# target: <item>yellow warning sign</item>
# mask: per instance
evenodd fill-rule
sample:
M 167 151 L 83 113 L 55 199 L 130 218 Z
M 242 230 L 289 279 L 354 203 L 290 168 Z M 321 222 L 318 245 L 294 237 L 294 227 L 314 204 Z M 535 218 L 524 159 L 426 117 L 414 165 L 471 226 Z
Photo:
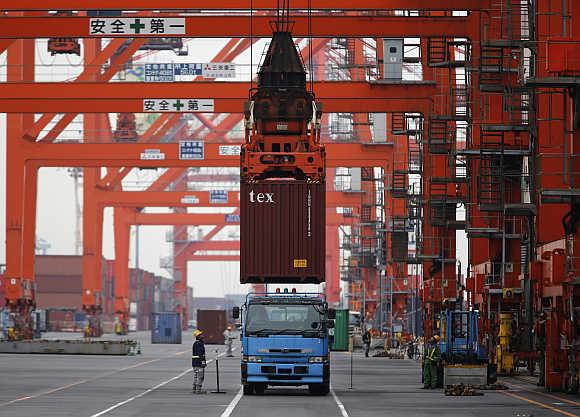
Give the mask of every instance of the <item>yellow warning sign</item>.
M 294 259 L 294 268 L 307 268 L 307 259 Z

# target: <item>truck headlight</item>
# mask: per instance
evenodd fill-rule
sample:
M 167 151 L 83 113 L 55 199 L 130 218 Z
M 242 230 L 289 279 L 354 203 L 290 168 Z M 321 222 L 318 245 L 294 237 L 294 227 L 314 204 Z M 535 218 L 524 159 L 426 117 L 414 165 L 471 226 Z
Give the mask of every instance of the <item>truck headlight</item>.
M 247 360 L 248 362 L 261 363 L 262 361 L 262 357 L 258 356 L 247 356 Z
M 309 357 L 309 363 L 323 363 L 325 361 L 325 357 L 319 356 L 311 356 L 313 357 Z

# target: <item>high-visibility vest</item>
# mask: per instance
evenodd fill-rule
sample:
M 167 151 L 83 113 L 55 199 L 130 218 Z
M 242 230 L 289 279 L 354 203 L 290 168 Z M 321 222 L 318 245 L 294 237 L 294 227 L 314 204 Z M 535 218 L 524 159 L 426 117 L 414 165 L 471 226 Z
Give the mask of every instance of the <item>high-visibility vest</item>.
M 434 357 L 433 357 L 435 353 L 436 348 L 432 348 L 428 354 L 427 357 L 428 360 L 433 361 L 434 359 Z

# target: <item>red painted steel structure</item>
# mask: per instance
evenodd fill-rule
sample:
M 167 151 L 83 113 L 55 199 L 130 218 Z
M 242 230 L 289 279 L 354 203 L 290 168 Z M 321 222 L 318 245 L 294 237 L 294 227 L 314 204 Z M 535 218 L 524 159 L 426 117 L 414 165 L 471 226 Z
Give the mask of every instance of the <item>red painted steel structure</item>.
M 67 116 L 57 124 L 57 125 L 45 138 L 45 140 L 51 140 L 57 137 L 58 131 L 65 127 L 67 122 L 72 120 L 71 116 Z M 50 119 L 52 115 L 48 115 L 40 119 L 36 124 L 32 131 L 29 130 L 27 137 L 31 138 L 37 136 L 38 133 L 44 124 L 44 127 Z M 130 49 L 129 47 L 129 52 L 125 51 L 122 55 L 124 55 L 122 60 L 120 55 L 114 63 L 113 69 L 119 68 L 122 64 L 123 59 L 127 58 L 131 53 L 132 49 L 136 50 L 140 45 L 138 40 L 132 43 Z M 371 164 L 380 165 L 380 159 L 377 159 L 377 162 L 372 162 L 372 159 L 368 158 L 364 158 L 360 161 L 364 164 Z M 90 76 L 92 76 L 90 72 L 86 72 L 86 75 L 80 77 L 79 81 L 86 81 L 91 80 Z M 114 70 L 110 70 L 109 70 L 104 77 L 100 75 L 100 79 L 105 79 L 115 74 Z M 110 54 L 114 52 L 115 48 L 108 47 L 106 49 L 106 53 Z M 100 185 L 101 184 L 106 181 L 109 184 L 109 180 L 106 178 L 99 180 Z M 119 179 L 118 177 L 112 179 L 116 180 L 111 183 L 113 184 L 118 183 Z M 351 157 L 349 163 L 345 163 L 342 165 L 347 165 L 354 162 L 354 161 Z M 140 161 L 139 166 L 144 166 L 149 165 Z M 96 58 L 92 63 L 94 64 L 99 62 L 98 59 L 100 58 Z M 426 98 L 430 94 L 423 94 L 421 98 Z M 62 155 L 61 150 L 64 148 L 59 148 L 59 154 Z M 396 107 L 399 109 L 404 110 L 404 106 L 402 107 Z M 125 164 L 127 163 L 127 159 L 124 159 L 123 162 Z M 417 86 L 416 90 L 419 91 L 420 86 Z M 79 108 L 75 106 L 75 110 L 79 110 Z M 87 277 L 87 282 L 91 281 Z M 90 283 L 88 283 L 87 286 L 90 287 Z M 10 103 L 15 104 L 15 102 L 13 101 Z M 43 109 L 37 108 L 38 111 Z M 15 98 L 11 94 L 10 97 Z M 98 110 L 99 109 L 93 109 L 93 111 Z M 86 275 L 90 275 L 89 271 Z M 359 94 L 352 94 L 355 95 L 361 95 Z M 54 107 L 50 109 L 54 110 Z M 88 148 L 82 148 L 85 150 Z M 91 297 L 95 297 L 93 294 Z M 329 108 L 332 110 L 332 107 Z M 101 58 L 104 59 L 105 57 Z
M 314 37 L 375 37 L 377 59 L 382 59 L 382 37 L 421 37 L 421 76 L 428 84 L 345 82 L 341 84 L 319 83 L 316 89 L 326 112 L 355 112 L 353 123 L 368 127 L 368 118 L 359 112 L 386 112 L 388 120 L 388 144 L 379 146 L 326 144 L 328 167 L 368 167 L 366 178 L 373 179 L 375 169 L 383 169 L 384 243 L 378 244 L 386 253 L 385 274 L 374 265 L 364 266 L 364 257 L 349 260 L 349 273 L 357 269 L 361 276 L 348 278 L 350 291 L 363 290 L 362 298 L 352 300 L 351 307 L 381 316 L 386 303 L 382 285 L 389 285 L 391 317 L 404 311 L 408 264 L 422 273 L 421 290 L 425 336 L 437 331 L 436 318 L 441 309 L 456 304 L 478 308 L 482 312 L 481 335 L 500 371 L 511 372 L 515 360 L 540 361 L 542 382 L 550 389 L 578 390 L 579 269 L 578 212 L 579 84 L 579 13 L 570 0 L 557 3 L 539 0 L 530 9 L 527 2 L 450 0 L 431 1 L 365 0 L 353 4 L 319 1 L 316 9 L 344 10 L 333 17 L 323 11 L 312 16 Z M 165 204 L 175 207 L 183 196 L 197 193 L 166 192 L 167 186 L 183 179 L 183 169 L 194 164 L 178 161 L 176 144 L 158 143 L 181 119 L 176 115 L 162 115 L 135 144 L 112 144 L 109 122 L 97 112 L 138 113 L 146 90 L 161 98 L 181 97 L 183 86 L 147 85 L 147 89 L 124 83 L 107 83 L 146 40 L 134 39 L 122 53 L 114 55 L 126 39 L 115 39 L 100 51 L 96 40 L 86 39 L 83 48 L 88 66 L 74 84 L 34 83 L 34 46 L 24 37 L 88 37 L 88 17 L 42 16 L 37 2 L 23 0 L 5 7 L 10 12 L 0 18 L 0 52 L 8 48 L 8 83 L 0 86 L 0 111 L 8 112 L 7 268 L 5 280 L 7 303 L 19 312 L 25 338 L 27 314 L 34 305 L 33 265 L 37 169 L 41 166 L 85 166 L 85 220 L 94 221 L 84 230 L 85 286 L 92 291 L 83 296 L 87 311 L 96 312 L 99 290 L 94 274 L 98 262 L 100 213 L 105 205 L 115 204 L 116 240 L 124 243 L 116 249 L 120 277 L 126 276 L 130 223 L 216 224 L 204 241 L 185 245 L 190 260 L 237 260 L 236 255 L 199 255 L 198 250 L 237 247 L 231 243 L 210 240 L 225 225 L 217 217 L 182 213 L 163 215 L 141 213 L 133 207 Z M 215 116 L 197 115 L 203 127 L 190 134 L 182 124 L 177 136 L 207 132 L 205 166 L 236 166 L 238 157 L 219 156 L 218 144 L 233 140 L 225 135 L 238 124 L 247 83 L 194 83 L 188 86 L 187 95 L 215 97 L 216 111 L 232 113 L 219 121 Z M 370 195 L 377 181 L 367 180 L 362 193 L 328 193 L 337 206 L 350 208 L 327 230 L 327 268 L 336 272 L 326 286 L 334 303 L 339 303 L 341 269 L 336 224 L 360 231 L 358 238 L 353 231 L 347 240 L 378 241 L 375 225 L 382 221 L 371 208 L 378 200 Z M 188 16 L 185 37 L 247 37 L 247 16 L 215 16 Z M 172 166 L 147 192 L 123 192 L 120 183 L 132 167 Z M 124 9 L 122 1 L 99 0 L 86 5 L 66 0 L 43 2 L 42 10 Z M 52 143 L 78 112 L 94 113 L 85 117 L 85 143 Z M 465 228 L 470 245 L 467 280 L 462 280 L 455 255 L 456 230 Z M 230 60 L 249 46 L 248 39 L 233 39 L 216 58 Z M 141 161 L 139 155 L 154 144 L 168 157 L 164 162 Z M 204 5 L 208 10 L 247 9 L 239 0 L 225 0 Z M 363 41 L 357 40 L 347 46 L 357 65 L 364 66 Z M 183 0 L 163 1 L 165 16 L 177 16 L 185 7 Z M 254 36 L 269 36 L 268 16 L 255 16 Z M 153 1 L 139 0 L 126 7 L 132 10 L 158 10 Z M 40 133 L 56 115 L 52 112 L 69 112 L 40 140 Z M 421 9 L 418 17 L 397 16 L 384 9 Z M 127 311 L 125 285 L 120 285 L 116 310 Z M 306 15 L 299 15 L 294 34 L 307 36 Z M 417 239 L 416 252 L 408 244 L 410 225 Z M 255 0 L 256 9 L 270 9 L 269 0 Z M 472 10 L 467 16 L 451 16 L 450 10 Z M 370 139 L 370 129 L 361 128 L 362 142 Z M 110 67 L 102 73 L 97 70 L 113 55 Z M 176 261 L 185 272 L 186 257 L 182 254 Z M 110 167 L 102 179 L 96 170 L 103 166 Z M 327 42 L 316 38 L 315 43 L 325 52 Z M 35 123 L 31 113 L 47 112 Z M 464 206 L 467 218 L 459 217 Z M 95 131 L 108 132 L 96 138 Z

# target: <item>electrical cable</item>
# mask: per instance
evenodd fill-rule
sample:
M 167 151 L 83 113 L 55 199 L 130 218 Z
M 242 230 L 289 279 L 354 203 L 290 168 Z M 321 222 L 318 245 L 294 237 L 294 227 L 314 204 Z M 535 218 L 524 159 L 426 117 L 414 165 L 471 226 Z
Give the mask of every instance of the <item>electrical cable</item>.
M 250 0 L 250 91 L 254 90 L 253 89 L 253 0 Z

